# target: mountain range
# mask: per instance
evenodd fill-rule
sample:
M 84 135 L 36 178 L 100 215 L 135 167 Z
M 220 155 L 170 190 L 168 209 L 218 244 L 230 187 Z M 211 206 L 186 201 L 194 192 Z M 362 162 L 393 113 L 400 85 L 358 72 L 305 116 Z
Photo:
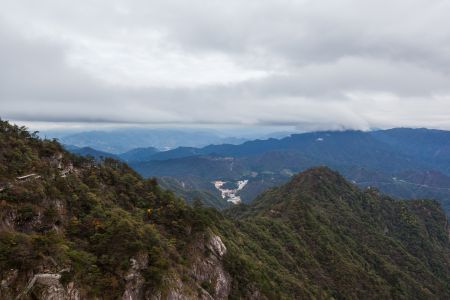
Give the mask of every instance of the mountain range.
M 123 153 L 118 154 L 114 154 L 107 152 L 97 150 L 91 147 L 79 147 L 71 145 L 64 145 L 65 149 L 75 154 L 83 156 L 88 156 L 93 158 L 98 161 L 100 161 L 105 158 L 112 158 L 117 160 L 121 160 L 127 162 L 138 162 L 151 160 L 154 155 L 160 151 L 154 147 L 136 148 L 131 150 Z
M 124 163 L 110 158 L 98 161 L 69 153 L 56 141 L 41 139 L 21 128 L 0 120 L 0 299 L 295 299 L 448 299 L 450 292 L 450 233 L 447 217 L 437 201 L 429 200 L 398 200 L 384 195 L 374 188 L 361 189 L 328 167 L 315 167 L 291 176 L 287 183 L 267 190 L 249 204 L 240 204 L 222 211 L 207 207 L 197 200 L 190 205 L 171 192 L 160 188 L 155 179 L 144 179 Z
M 233 184 L 240 180 L 249 180 L 244 188 L 236 192 L 243 202 L 249 202 L 266 189 L 286 182 L 294 174 L 313 166 L 322 165 L 330 166 L 342 173 L 348 179 L 363 187 L 373 186 L 392 196 L 403 198 L 431 198 L 440 200 L 446 211 L 450 211 L 450 132 L 439 130 L 403 128 L 365 132 L 359 131 L 334 131 L 297 134 L 279 139 L 255 140 L 236 145 L 229 144 L 211 145 L 202 148 L 182 147 L 167 151 L 158 151 L 153 148 L 140 148 L 121 154 L 109 156 L 126 162 L 143 176 L 158 178 L 163 187 L 172 189 L 189 200 L 199 198 L 209 205 L 219 208 L 230 206 L 221 192 L 214 186 L 214 182 L 221 180 Z M 68 149 L 82 155 L 87 153 L 97 158 L 109 155 L 103 152 L 95 153 L 90 149 Z
M 244 202 L 250 202 L 260 193 L 270 187 L 286 182 L 294 174 L 313 166 L 326 165 L 338 170 L 348 179 L 363 187 L 376 187 L 392 196 L 404 198 L 434 198 L 440 200 L 446 211 L 450 213 L 450 132 L 440 130 L 398 128 L 368 132 L 356 131 L 340 131 L 316 132 L 292 135 L 281 139 L 256 140 L 237 145 L 212 145 L 201 148 L 183 147 L 153 154 L 147 161 L 132 161 L 129 165 L 145 177 L 172 178 L 171 183 L 172 189 L 178 183 L 177 190 L 185 196 L 195 190 L 200 189 L 210 195 L 215 195 L 217 203 L 216 207 L 223 207 L 226 203 L 212 182 L 218 180 L 235 182 L 239 180 L 248 180 L 248 184 L 239 193 Z M 163 179 L 163 184 L 169 180 Z
M 63 144 L 74 146 L 79 148 L 88 147 L 101 151 L 116 154 L 123 153 L 138 148 L 152 147 L 162 150 L 172 149 L 181 146 L 199 147 L 211 144 L 220 144 L 227 143 L 238 144 L 250 139 L 247 137 L 234 137 L 229 134 L 213 130 L 192 129 L 186 128 L 181 129 L 173 128 L 155 128 L 151 129 L 143 128 L 122 128 L 120 129 L 97 130 L 77 132 L 55 131 L 44 131 L 39 134 L 43 137 L 56 138 Z

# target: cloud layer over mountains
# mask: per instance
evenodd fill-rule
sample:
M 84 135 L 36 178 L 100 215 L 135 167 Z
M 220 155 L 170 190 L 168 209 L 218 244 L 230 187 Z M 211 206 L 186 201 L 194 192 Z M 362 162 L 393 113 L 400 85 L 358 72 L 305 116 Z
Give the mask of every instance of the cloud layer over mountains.
M 372 128 L 377 127 L 418 126 L 450 128 L 450 21 L 448 17 L 450 2 L 433 0 L 359 1 L 355 0 L 313 1 L 266 0 L 230 1 L 171 0 L 93 1 L 25 1 L 4 0 L 0 15 L 0 117 L 26 122 L 90 122 L 172 124 L 188 124 L 291 125 L 306 129 Z

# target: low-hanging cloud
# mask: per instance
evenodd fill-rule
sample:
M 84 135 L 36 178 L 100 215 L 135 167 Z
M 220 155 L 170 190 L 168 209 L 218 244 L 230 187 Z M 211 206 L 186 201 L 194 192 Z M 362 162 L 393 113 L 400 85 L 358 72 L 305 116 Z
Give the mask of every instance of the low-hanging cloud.
M 291 125 L 304 129 L 368 129 L 376 127 L 421 126 L 450 129 L 450 22 L 446 14 L 450 8 L 450 3 L 443 1 L 406 0 L 388 1 L 290 1 L 286 0 L 212 1 L 139 0 L 127 1 L 13 1 L 6 0 L 0 16 L 0 117 L 25 122 L 43 122 L 175 124 Z

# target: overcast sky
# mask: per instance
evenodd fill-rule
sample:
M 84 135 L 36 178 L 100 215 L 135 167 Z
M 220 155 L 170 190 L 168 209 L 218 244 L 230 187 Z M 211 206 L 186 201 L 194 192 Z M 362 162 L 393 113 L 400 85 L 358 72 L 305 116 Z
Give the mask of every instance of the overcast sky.
M 207 127 L 220 125 L 295 126 L 301 129 L 363 129 L 405 126 L 443 128 L 450 129 L 450 1 L 420 0 L 314 0 L 310 1 L 266 0 L 156 0 L 94 0 L 90 1 L 38 0 L 0 0 L 0 117 L 28 124 L 43 122 L 50 124 L 97 124 L 198 125 Z

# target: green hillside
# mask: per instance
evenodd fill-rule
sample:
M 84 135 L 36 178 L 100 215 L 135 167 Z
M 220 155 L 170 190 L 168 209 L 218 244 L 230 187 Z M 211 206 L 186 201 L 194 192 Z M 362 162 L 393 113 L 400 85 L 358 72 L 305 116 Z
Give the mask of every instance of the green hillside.
M 241 264 L 253 266 L 254 275 L 265 274 L 264 282 L 270 286 L 268 290 L 281 292 L 275 297 L 284 298 L 311 298 L 326 294 L 337 299 L 445 299 L 449 297 L 450 261 L 448 227 L 445 215 L 437 202 L 425 200 L 409 201 L 396 201 L 371 189 L 361 191 L 349 183 L 342 176 L 324 167 L 309 170 L 296 176 L 284 186 L 270 190 L 256 199 L 252 204 L 234 208 L 227 213 L 237 220 L 236 225 L 240 230 L 233 246 L 240 251 Z M 249 276 L 242 271 L 236 270 L 236 276 Z M 258 272 L 259 267 L 265 271 Z
M 145 257 L 145 266 L 140 272 L 140 288 L 152 294 L 170 293 L 172 278 L 183 277 L 187 286 L 196 286 L 195 280 L 188 276 L 190 264 L 189 247 L 210 232 L 197 212 L 172 194 L 159 188 L 155 180 L 150 179 L 144 180 L 125 164 L 109 159 L 99 163 L 65 152 L 59 144 L 53 141 L 42 141 L 22 128 L 2 122 L 0 126 L 0 180 L 1 184 L 0 201 L 0 278 L 6 282 L 0 290 L 0 299 L 12 299 L 19 295 L 26 299 L 45 298 L 44 285 L 35 285 L 30 291 L 26 288 L 35 274 L 54 274 L 67 291 L 69 282 L 83 299 L 98 297 L 105 299 L 115 299 L 123 295 L 128 283 L 126 277 L 132 267 L 132 258 Z M 24 179 L 16 178 L 30 174 L 36 174 Z
M 221 213 L 196 201 L 191 205 L 160 188 L 155 180 L 142 178 L 125 164 L 111 159 L 97 162 L 68 153 L 55 141 L 41 140 L 23 128 L 1 121 L 0 126 L 0 282 L 0 299 L 9 299 L 147 299 L 448 299 L 450 294 L 450 251 L 447 218 L 437 202 L 425 200 L 396 201 L 373 190 L 361 191 L 328 168 L 314 168 L 297 175 L 287 184 L 264 193 L 249 205 L 240 205 Z

